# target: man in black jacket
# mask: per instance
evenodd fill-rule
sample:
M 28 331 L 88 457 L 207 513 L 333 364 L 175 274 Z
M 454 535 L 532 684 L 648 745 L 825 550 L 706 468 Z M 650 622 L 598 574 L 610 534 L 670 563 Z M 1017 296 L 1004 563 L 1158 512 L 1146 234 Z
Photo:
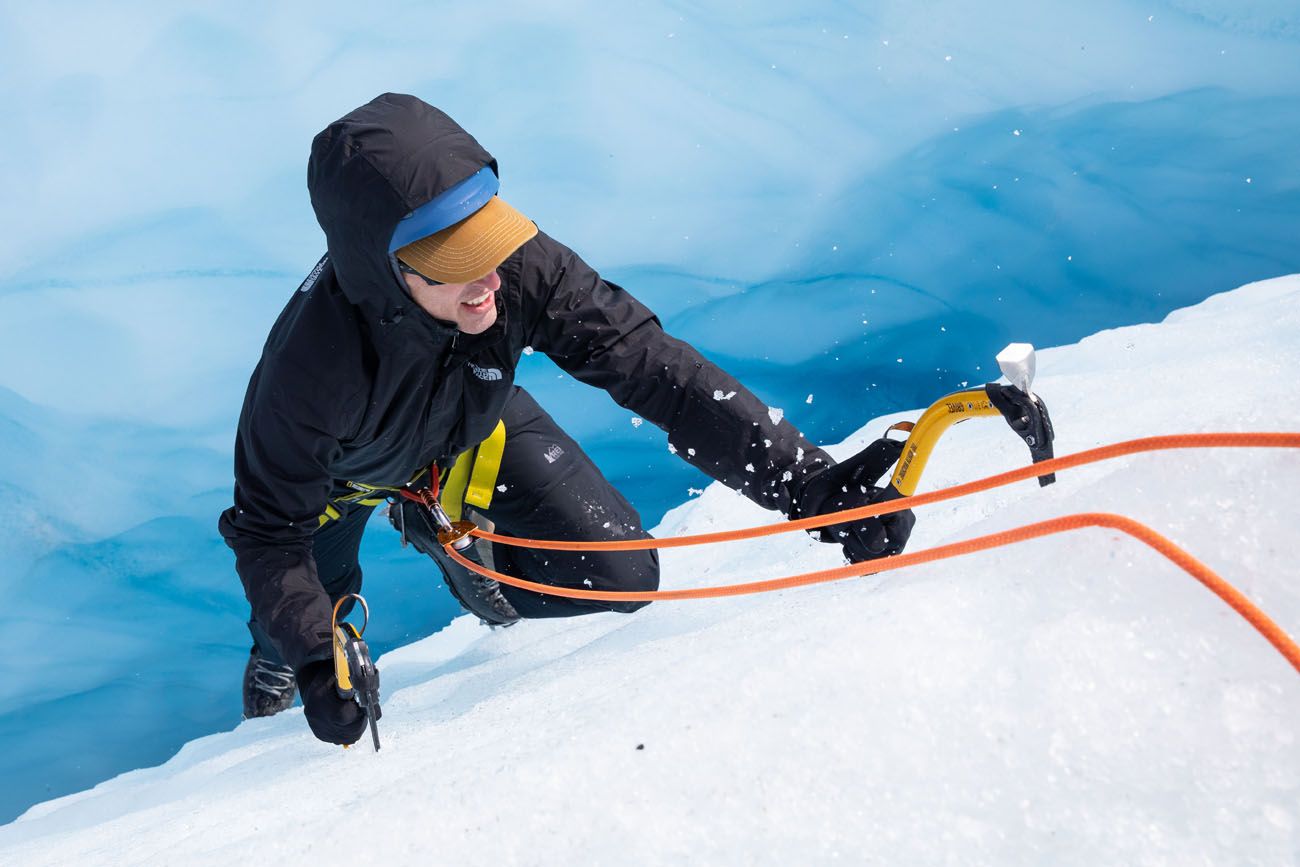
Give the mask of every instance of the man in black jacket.
M 245 674 L 245 715 L 268 715 L 291 705 L 296 682 L 312 732 L 326 742 L 353 743 L 366 723 L 356 702 L 341 700 L 334 687 L 330 626 L 333 601 L 361 587 L 358 547 L 370 511 L 385 498 L 402 537 L 436 560 L 460 603 L 488 623 L 507 625 L 522 617 L 570 616 L 598 610 L 634 611 L 643 603 L 588 603 L 504 587 L 471 574 L 442 555 L 425 510 L 393 494 L 462 478 L 448 509 L 467 511 L 508 535 L 572 539 L 646 538 L 638 515 L 581 450 L 513 379 L 525 347 L 543 351 L 561 367 L 667 431 L 678 456 L 762 505 L 796 518 L 866 504 L 880 496 L 873 483 L 898 452 L 880 444 L 839 465 L 737 382 L 688 345 L 667 335 L 652 312 L 498 198 L 497 162 L 477 141 L 442 112 L 411 96 L 384 94 L 329 126 L 313 139 L 307 186 L 329 250 L 277 319 L 249 384 L 236 439 L 234 504 L 219 520 L 250 603 L 255 644 Z M 614 590 L 652 590 L 658 586 L 658 560 L 652 551 L 596 555 L 497 546 L 484 552 L 499 570 L 546 584 Z M 820 539 L 841 544 L 854 562 L 899 552 L 914 520 L 903 512 L 822 531 Z

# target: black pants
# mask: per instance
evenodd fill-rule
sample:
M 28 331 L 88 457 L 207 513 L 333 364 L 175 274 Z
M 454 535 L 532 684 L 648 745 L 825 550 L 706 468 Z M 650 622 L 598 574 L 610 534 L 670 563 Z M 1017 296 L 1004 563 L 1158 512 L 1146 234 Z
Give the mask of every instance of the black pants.
M 612 486 L 577 443 L 562 430 L 525 390 L 517 387 L 502 412 L 507 437 L 491 508 L 475 510 L 495 523 L 498 534 L 521 537 L 569 540 L 607 540 L 648 537 L 633 506 Z M 571 552 L 535 550 L 492 544 L 492 557 L 497 571 L 545 584 L 583 589 L 626 591 L 656 590 L 660 568 L 656 551 L 612 552 Z M 358 556 L 361 539 L 373 507 L 350 505 L 339 518 L 324 525 L 313 538 L 313 552 L 321 583 L 332 601 L 362 588 L 362 572 Z M 633 611 L 645 606 L 644 602 L 610 603 L 549 596 L 504 585 L 501 590 L 523 618 L 564 617 L 600 611 Z M 248 624 L 261 653 L 272 660 L 279 660 L 270 641 L 255 622 Z M 450 568 L 437 556 L 431 558 L 442 569 Z

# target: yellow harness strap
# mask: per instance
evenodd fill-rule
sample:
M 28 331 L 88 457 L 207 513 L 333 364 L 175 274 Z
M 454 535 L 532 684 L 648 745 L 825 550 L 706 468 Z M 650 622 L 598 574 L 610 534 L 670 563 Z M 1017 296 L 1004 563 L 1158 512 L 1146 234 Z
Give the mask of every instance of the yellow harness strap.
M 326 504 L 325 512 L 319 516 L 318 523 L 318 528 L 323 526 L 330 521 L 339 519 L 341 515 L 340 511 L 331 502 Z
M 486 509 L 490 506 L 501 466 L 506 439 L 506 432 L 503 420 L 499 422 L 491 435 L 479 445 L 465 496 L 465 502 L 470 505 Z
M 442 482 L 439 500 L 451 521 L 455 522 L 462 519 L 464 496 L 471 474 L 474 449 L 461 454 L 447 472 Z
M 490 506 L 502 462 L 506 438 L 504 422 L 498 422 L 496 428 L 479 446 L 460 455 L 448 473 L 443 483 L 440 501 L 452 522 L 463 518 L 463 508 L 466 504 L 485 509 Z

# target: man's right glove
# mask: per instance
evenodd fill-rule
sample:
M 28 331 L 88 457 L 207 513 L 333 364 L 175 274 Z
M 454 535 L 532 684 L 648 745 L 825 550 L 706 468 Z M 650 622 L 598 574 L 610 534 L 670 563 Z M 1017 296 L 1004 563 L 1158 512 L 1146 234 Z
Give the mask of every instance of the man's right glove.
M 365 713 L 355 700 L 341 698 L 338 694 L 334 669 L 332 661 L 315 661 L 304 665 L 297 675 L 297 679 L 304 706 L 304 714 L 313 733 L 319 739 L 332 744 L 349 745 L 357 742 L 365 731 L 367 722 Z
M 863 451 L 843 462 L 822 470 L 809 477 L 796 497 L 792 510 L 791 518 L 809 517 L 877 503 L 884 499 L 889 489 L 876 486 L 877 480 L 896 463 L 905 443 L 882 437 L 869 445 Z M 847 559 L 854 563 L 900 553 L 905 546 L 916 518 L 910 509 L 897 512 L 808 531 L 822 542 L 841 542 Z

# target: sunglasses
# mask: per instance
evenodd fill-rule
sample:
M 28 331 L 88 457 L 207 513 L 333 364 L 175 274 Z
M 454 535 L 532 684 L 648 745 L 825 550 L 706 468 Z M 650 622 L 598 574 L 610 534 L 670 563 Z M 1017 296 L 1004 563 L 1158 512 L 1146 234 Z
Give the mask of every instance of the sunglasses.
M 399 259 L 397 261 L 399 271 L 405 274 L 410 274 L 416 276 L 422 280 L 428 285 L 433 286 L 445 285 L 444 283 L 432 279 L 426 276 Z

